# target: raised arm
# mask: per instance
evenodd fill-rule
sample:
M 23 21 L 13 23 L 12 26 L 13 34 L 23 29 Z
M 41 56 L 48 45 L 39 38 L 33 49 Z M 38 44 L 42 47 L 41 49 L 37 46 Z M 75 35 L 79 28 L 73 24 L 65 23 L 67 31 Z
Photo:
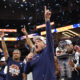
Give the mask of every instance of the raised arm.
M 33 44 L 31 40 L 28 36 L 28 34 L 25 27 L 24 25 L 24 29 L 23 27 L 21 31 L 26 35 L 26 44 L 29 45 L 30 48 L 34 47 L 33 46 Z
M 0 32 L 1 42 L 4 54 L 6 60 L 8 60 L 8 52 L 6 44 L 4 40 L 4 34 L 5 36 L 4 32 Z
M 53 38 L 51 33 L 51 29 L 50 22 L 51 12 L 50 11 L 46 9 L 46 5 L 45 7 L 45 17 L 46 29 L 46 35 L 47 47 L 48 52 L 49 50 L 50 59 L 52 57 L 53 59 L 54 53 L 54 49 Z
M 47 54 L 49 57 L 50 61 L 50 65 L 51 69 L 50 67 L 52 75 L 54 76 L 53 79 L 54 80 L 56 80 L 55 73 L 55 67 L 54 54 L 54 47 L 53 40 L 51 32 L 51 28 L 50 23 L 51 12 L 50 11 L 46 9 L 46 6 L 45 9 L 45 15 L 46 29 L 46 39 L 47 43 L 46 41 L 47 45 L 46 48 L 47 46 Z

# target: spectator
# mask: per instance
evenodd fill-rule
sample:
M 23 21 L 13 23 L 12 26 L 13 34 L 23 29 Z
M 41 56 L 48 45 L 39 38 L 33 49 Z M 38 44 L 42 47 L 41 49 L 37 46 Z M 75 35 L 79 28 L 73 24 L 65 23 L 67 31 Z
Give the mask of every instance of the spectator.
M 75 53 L 74 60 L 73 58 L 74 64 L 74 65 L 73 71 L 74 69 L 73 73 L 74 72 L 73 76 L 73 80 L 80 80 L 80 47 L 77 45 L 75 45 L 74 48 L 76 52 Z
M 20 50 L 16 49 L 13 51 L 13 57 L 11 59 L 9 56 L 6 45 L 4 39 L 4 33 L 3 31 L 0 35 L 2 39 L 1 44 L 2 42 L 2 47 L 4 52 L 4 56 L 7 63 L 8 68 L 6 78 L 6 80 L 26 80 L 26 76 L 23 72 L 23 68 L 24 68 L 23 64 L 20 60 L 21 54 Z
M 0 62 L 0 80 L 6 80 L 7 68 L 5 60 L 5 57 L 1 57 Z
M 61 41 L 60 40 L 59 45 L 56 49 L 56 54 L 60 68 L 60 79 L 58 80 L 71 80 L 72 78 L 72 69 L 71 62 L 72 64 L 71 58 L 72 57 L 68 55 L 70 54 L 66 52 L 68 52 L 67 45 L 66 41 Z
M 24 69 L 24 72 L 27 74 L 32 71 L 33 75 L 33 80 L 56 80 L 55 75 L 55 73 L 54 68 L 55 70 L 54 65 L 54 51 L 53 53 L 54 49 L 53 45 L 54 47 L 51 33 L 50 23 L 49 20 L 50 22 L 51 13 L 48 9 L 47 11 L 45 7 L 45 17 L 46 25 L 47 37 L 46 41 L 47 39 L 47 44 L 45 40 L 45 39 L 41 37 L 37 37 L 35 41 L 35 49 L 37 53 L 34 55 L 31 53 L 27 56 L 27 61 L 26 65 Z

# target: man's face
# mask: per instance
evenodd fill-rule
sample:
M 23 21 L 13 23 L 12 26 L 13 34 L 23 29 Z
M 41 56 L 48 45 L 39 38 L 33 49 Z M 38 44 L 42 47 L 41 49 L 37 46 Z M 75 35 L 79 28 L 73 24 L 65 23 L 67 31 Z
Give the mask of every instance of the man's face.
M 69 44 L 68 46 L 67 44 L 67 48 L 68 52 L 71 52 L 73 49 L 73 44 Z
M 4 61 L 0 61 L 1 66 L 5 66 L 6 64 L 6 62 Z
M 40 52 L 42 50 L 46 47 L 46 44 L 42 41 L 39 39 L 38 38 L 35 42 L 35 50 L 36 52 Z
M 58 56 L 62 55 L 62 51 L 56 51 L 56 56 Z
M 20 53 L 16 52 L 14 53 L 13 54 L 13 59 L 20 59 L 21 55 Z

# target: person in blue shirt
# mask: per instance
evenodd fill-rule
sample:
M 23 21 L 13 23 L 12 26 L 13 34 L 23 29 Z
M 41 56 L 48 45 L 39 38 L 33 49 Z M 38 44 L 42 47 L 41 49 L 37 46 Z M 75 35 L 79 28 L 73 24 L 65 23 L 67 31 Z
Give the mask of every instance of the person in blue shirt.
M 0 47 L 0 80 L 6 80 L 6 74 L 7 72 L 6 63 L 3 51 Z
M 21 54 L 20 50 L 16 49 L 13 51 L 13 56 L 14 57 L 10 58 L 8 52 L 4 39 L 4 34 L 5 36 L 4 32 L 1 32 L 0 35 L 2 39 L 1 38 L 1 42 L 4 54 L 5 59 L 7 63 L 8 68 L 6 78 L 6 80 L 26 80 L 26 76 L 23 71 L 24 69 L 24 65 L 20 60 Z
M 50 11 L 46 9 L 46 6 L 45 9 L 45 15 L 46 29 L 46 41 L 45 39 L 41 37 L 37 37 L 35 40 L 35 51 L 38 52 L 34 55 L 35 54 L 31 53 L 27 56 L 27 60 L 26 64 L 24 68 L 24 72 L 27 74 L 30 72 L 32 72 L 33 76 L 33 80 L 56 80 L 55 74 L 54 59 L 54 48 L 53 39 L 51 33 L 51 29 L 50 22 L 51 12 Z
M 1 57 L 0 62 L 0 80 L 6 80 L 7 69 L 5 59 L 5 57 Z

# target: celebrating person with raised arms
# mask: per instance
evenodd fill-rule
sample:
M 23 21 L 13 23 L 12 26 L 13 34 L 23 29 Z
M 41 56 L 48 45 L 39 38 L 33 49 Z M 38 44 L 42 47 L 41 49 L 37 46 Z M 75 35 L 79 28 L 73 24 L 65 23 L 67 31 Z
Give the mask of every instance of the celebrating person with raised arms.
M 27 57 L 27 61 L 26 64 L 24 68 L 24 72 L 27 74 L 30 72 L 34 73 L 33 74 L 33 80 L 56 80 L 55 74 L 54 59 L 54 45 L 52 36 L 51 31 L 50 20 L 51 16 L 51 12 L 50 11 L 46 9 L 46 5 L 45 8 L 45 15 L 46 29 L 46 41 L 45 38 L 41 37 L 36 37 L 35 40 L 35 48 L 36 54 L 34 56 L 31 54 L 30 53 Z

